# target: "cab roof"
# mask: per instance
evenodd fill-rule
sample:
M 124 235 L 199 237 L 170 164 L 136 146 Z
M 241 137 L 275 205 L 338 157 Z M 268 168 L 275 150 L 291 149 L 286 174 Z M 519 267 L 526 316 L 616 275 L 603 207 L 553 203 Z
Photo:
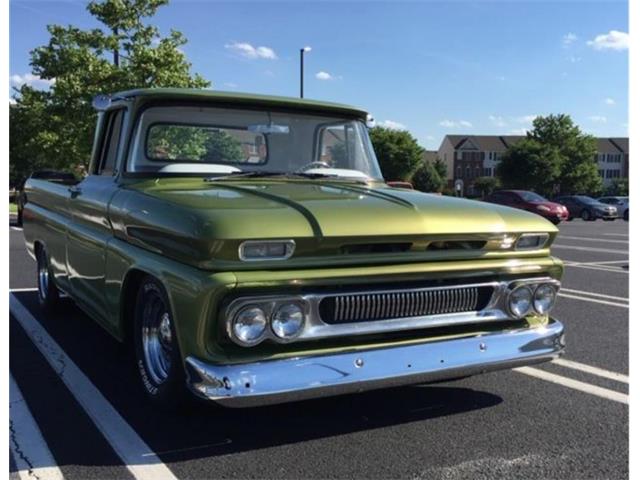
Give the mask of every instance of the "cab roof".
M 281 107 L 299 110 L 311 110 L 317 112 L 333 113 L 361 117 L 366 117 L 367 112 L 359 108 L 343 104 L 298 98 L 294 97 L 274 96 L 245 93 L 225 92 L 204 89 L 182 88 L 145 88 L 118 92 L 110 97 L 115 101 L 122 99 L 135 99 L 173 101 L 191 101 L 227 104 L 236 104 L 240 106 L 258 106 L 274 108 Z

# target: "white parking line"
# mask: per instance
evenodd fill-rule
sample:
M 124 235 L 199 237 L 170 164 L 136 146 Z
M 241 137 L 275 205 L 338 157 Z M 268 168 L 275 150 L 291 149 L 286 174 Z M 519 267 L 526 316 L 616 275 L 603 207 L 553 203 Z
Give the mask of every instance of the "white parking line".
M 552 361 L 552 363 L 568 368 L 580 371 L 605 378 L 623 383 L 629 383 L 629 377 L 626 375 L 592 366 L 578 362 L 573 361 L 562 358 L 559 358 Z
M 590 296 L 605 298 L 616 300 L 619 300 L 624 302 L 628 302 L 629 300 L 628 298 L 598 293 L 567 288 L 563 287 L 561 292 L 566 292 L 585 295 Z
M 564 260 L 564 265 L 567 267 L 579 268 L 592 270 L 609 272 L 616 273 L 629 274 L 628 270 L 623 269 L 621 268 L 617 269 L 611 267 L 590 265 L 588 264 L 584 265 L 576 263 L 571 263 Z
M 9 292 L 24 292 L 37 291 L 37 288 L 35 287 L 27 287 L 25 288 L 10 288 Z
M 555 243 L 551 245 L 551 248 L 568 249 L 573 250 L 594 252 L 609 253 L 624 255 L 628 255 L 628 250 L 605 249 L 603 248 L 585 247 L 568 245 L 560 244 L 555 244 Z
M 605 239 L 591 238 L 576 236 L 570 236 L 560 235 L 556 238 L 566 239 L 577 240 L 590 242 L 594 242 L 615 243 L 628 244 L 629 242 L 628 241 L 620 240 L 611 240 Z
M 35 345 L 72 394 L 84 409 L 135 478 L 147 480 L 164 479 L 175 480 L 175 476 L 106 399 L 32 315 L 19 301 L 14 295 L 10 293 L 10 310 Z
M 20 227 L 12 226 L 9 228 L 16 231 L 22 231 L 24 230 Z
M 603 398 L 625 404 L 628 404 L 629 398 L 627 394 L 622 393 L 583 382 L 535 368 L 529 367 L 520 367 L 513 370 L 520 373 L 557 384 Z
M 605 300 L 601 300 L 593 298 L 590 298 L 579 296 L 558 292 L 558 296 L 566 298 L 574 299 L 596 303 L 624 308 L 629 308 L 629 304 L 618 303 L 612 302 Z
M 627 260 L 610 260 L 608 261 L 604 261 L 582 262 L 573 262 L 569 261 L 566 263 L 571 263 L 574 265 L 588 265 L 603 266 L 611 264 L 613 265 L 618 264 L 622 264 L 630 262 Z
M 10 415 L 10 447 L 17 469 L 18 476 L 22 480 L 43 479 L 62 480 L 63 476 L 52 455 L 25 401 L 19 388 L 11 374 L 9 387 L 10 395 L 9 411 Z
M 608 233 L 604 233 L 605 236 L 614 236 L 627 237 L 628 239 L 628 234 L 609 233 Z

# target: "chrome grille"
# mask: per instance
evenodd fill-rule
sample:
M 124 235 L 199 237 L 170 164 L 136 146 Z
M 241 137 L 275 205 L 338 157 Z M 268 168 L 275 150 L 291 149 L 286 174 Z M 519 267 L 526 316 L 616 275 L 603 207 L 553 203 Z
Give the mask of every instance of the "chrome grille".
M 337 295 L 326 297 L 322 302 L 326 304 L 320 308 L 322 319 L 325 323 L 343 323 L 414 317 L 476 311 L 484 308 L 488 303 L 493 292 L 493 287 L 487 286 L 474 286 L 470 287 L 454 287 L 358 294 Z

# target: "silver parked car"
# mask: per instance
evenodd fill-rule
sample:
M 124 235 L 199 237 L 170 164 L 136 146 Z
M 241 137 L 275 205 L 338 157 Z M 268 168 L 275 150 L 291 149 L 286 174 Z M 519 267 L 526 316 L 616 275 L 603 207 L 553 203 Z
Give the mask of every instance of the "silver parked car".
M 616 207 L 618 211 L 618 216 L 624 218 L 625 222 L 629 220 L 629 196 L 607 196 L 597 199 L 602 203 L 608 204 Z

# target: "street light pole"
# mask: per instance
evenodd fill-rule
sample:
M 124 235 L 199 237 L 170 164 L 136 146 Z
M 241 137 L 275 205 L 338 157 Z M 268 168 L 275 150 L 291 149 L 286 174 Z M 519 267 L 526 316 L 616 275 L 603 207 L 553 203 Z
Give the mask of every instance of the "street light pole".
M 307 46 L 304 46 L 306 47 L 300 49 L 300 98 L 304 98 L 304 53 L 307 52 L 311 51 L 311 47 Z

